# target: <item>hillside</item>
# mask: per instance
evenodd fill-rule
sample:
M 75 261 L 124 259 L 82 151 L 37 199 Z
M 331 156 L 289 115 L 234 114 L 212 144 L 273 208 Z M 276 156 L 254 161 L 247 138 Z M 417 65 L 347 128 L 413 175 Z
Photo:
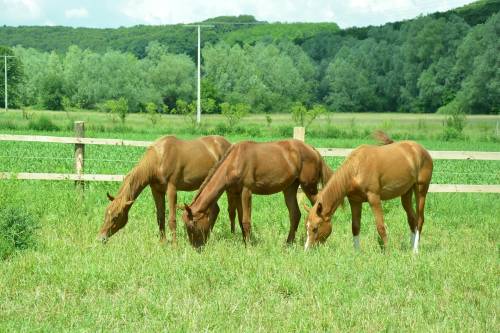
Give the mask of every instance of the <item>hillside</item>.
M 80 28 L 57 26 L 28 26 L 12 27 L 6 26 L 0 27 L 0 44 L 11 47 L 20 45 L 26 48 L 34 48 L 42 51 L 63 53 L 72 45 L 76 45 L 83 49 L 89 49 L 99 53 L 103 53 L 110 49 L 118 50 L 122 52 L 130 52 L 141 58 L 145 56 L 145 48 L 150 41 L 157 41 L 167 46 L 170 52 L 195 56 L 196 36 L 191 29 L 181 25 L 139 25 L 131 27 L 122 27 L 114 29 Z M 214 43 L 223 40 L 230 44 L 239 43 L 254 43 L 259 40 L 266 39 L 288 39 L 299 45 L 308 39 L 318 34 L 336 34 L 353 36 L 359 39 L 367 38 L 367 32 L 374 27 L 350 28 L 341 31 L 335 23 L 270 23 L 263 21 L 258 21 L 251 15 L 242 15 L 237 17 L 224 16 L 205 20 L 203 24 L 214 24 L 214 28 L 204 29 L 202 43 Z M 471 26 L 483 23 L 493 14 L 500 11 L 500 0 L 481 0 L 465 6 L 445 12 L 432 14 L 436 18 L 454 15 L 461 17 Z M 398 27 L 408 21 L 389 23 L 394 27 Z

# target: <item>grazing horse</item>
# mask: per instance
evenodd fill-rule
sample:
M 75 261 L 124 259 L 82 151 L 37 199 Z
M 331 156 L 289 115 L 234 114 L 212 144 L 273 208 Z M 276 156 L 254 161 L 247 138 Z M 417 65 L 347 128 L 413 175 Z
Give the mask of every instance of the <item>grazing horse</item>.
M 98 239 L 104 242 L 127 223 L 129 210 L 137 197 L 148 184 L 151 188 L 156 207 L 157 218 L 160 234 L 160 238 L 162 242 L 166 240 L 165 229 L 165 194 L 167 194 L 169 206 L 169 228 L 172 234 L 172 242 L 176 243 L 176 211 L 177 191 L 192 191 L 198 189 L 211 169 L 222 157 L 231 145 L 227 140 L 220 136 L 208 136 L 193 140 L 182 140 L 172 136 L 165 136 L 154 142 L 148 149 L 140 161 L 125 178 L 115 198 L 108 194 L 108 198 L 111 202 L 106 209 L 104 222 L 100 230 Z M 229 214 L 231 222 L 231 229 L 234 233 L 234 221 L 236 213 L 235 205 L 229 202 Z M 218 203 L 212 203 L 210 221 L 215 221 L 219 211 Z
M 300 219 L 300 212 L 296 195 L 299 184 L 312 204 L 316 200 L 318 182 L 326 183 L 332 172 L 315 149 L 298 140 L 287 140 L 278 142 L 262 143 L 246 141 L 235 144 L 227 151 L 225 155 L 213 168 L 190 205 L 185 204 L 183 216 L 190 242 L 194 247 L 199 247 L 205 244 L 211 230 L 210 213 L 211 209 L 225 189 L 236 206 L 245 244 L 250 240 L 251 224 L 251 200 L 252 194 L 268 195 L 283 191 L 286 205 L 289 211 L 290 227 L 287 243 L 293 242 Z
M 359 238 L 362 203 L 368 201 L 375 217 L 377 230 L 385 248 L 387 244 L 387 235 L 384 223 L 381 201 L 401 197 L 401 202 L 406 214 L 411 233 L 411 245 L 415 253 L 418 252 L 418 244 L 424 221 L 424 209 L 425 201 L 432 175 L 433 163 L 431 156 L 422 146 L 415 142 L 409 141 L 394 142 L 384 132 L 376 132 L 375 137 L 385 145 L 379 146 L 363 145 L 354 150 L 340 167 L 332 176 L 324 188 L 319 194 L 315 204 L 309 211 L 306 223 L 307 237 L 305 248 L 311 247 L 319 240 L 325 240 L 331 232 L 331 217 L 347 195 L 351 209 L 353 241 L 355 249 L 359 249 Z M 416 215 L 412 205 L 412 196 L 413 192 L 416 199 Z

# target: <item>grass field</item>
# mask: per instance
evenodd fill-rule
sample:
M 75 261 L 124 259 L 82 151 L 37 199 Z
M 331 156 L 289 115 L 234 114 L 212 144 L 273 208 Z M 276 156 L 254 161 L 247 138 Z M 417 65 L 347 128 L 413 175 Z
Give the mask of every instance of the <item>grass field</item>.
M 202 252 L 195 252 L 187 242 L 182 221 L 178 221 L 179 245 L 159 245 L 152 196 L 147 188 L 130 211 L 130 223 L 104 246 L 94 241 L 107 204 L 106 191 L 116 193 L 119 183 L 88 183 L 83 199 L 76 192 L 71 182 L 0 181 L 0 207 L 19 206 L 39 217 L 36 247 L 21 251 L 1 262 L 0 279 L 0 331 L 309 331 L 500 331 L 499 273 L 500 197 L 496 194 L 429 193 L 420 253 L 414 257 L 409 246 L 409 233 L 404 212 L 397 199 L 383 204 L 389 236 L 389 249 L 384 254 L 379 249 L 372 215 L 368 207 L 364 207 L 361 232 L 362 252 L 353 251 L 348 207 L 334 215 L 334 231 L 325 245 L 308 252 L 303 251 L 305 232 L 302 222 L 295 245 L 284 246 L 289 223 L 282 195 L 256 196 L 253 202 L 253 244 L 245 249 L 239 232 L 230 234 L 225 195 L 220 200 L 222 210 L 210 240 Z M 439 139 L 442 123 L 440 116 L 416 115 L 335 115 L 337 128 L 352 134 L 349 138 L 327 138 L 311 135 L 306 140 L 318 147 L 352 147 L 371 140 L 364 132 L 384 127 L 389 133 L 422 141 L 429 150 L 500 150 L 495 134 L 496 117 L 470 117 L 463 139 L 444 141 Z M 69 145 L 0 142 L 0 171 L 73 172 L 73 147 Z M 163 118 L 153 129 L 146 115 L 133 115 L 127 120 L 126 129 L 106 123 L 106 116 L 93 113 L 71 114 L 88 123 L 87 136 L 151 140 L 163 133 L 177 133 L 184 138 L 194 136 L 180 118 Z M 500 184 L 500 161 L 449 161 L 437 160 L 432 183 Z M 86 173 L 127 173 L 145 149 L 128 147 L 86 146 Z M 28 121 L 12 112 L 0 115 L 0 133 L 71 135 L 65 113 L 47 113 L 61 130 L 48 132 L 29 129 Z M 267 129 L 265 119 L 254 116 L 247 120 L 250 125 L 264 128 L 256 139 L 268 140 L 288 137 Z M 285 115 L 276 115 L 271 127 L 293 126 Z M 227 136 L 233 142 L 250 137 L 243 132 Z M 179 202 L 189 202 L 194 193 L 180 193 Z M 427 123 L 421 133 L 412 134 L 422 121 Z M 327 159 L 332 168 L 340 164 L 342 159 Z M 312 130 L 319 134 L 324 122 L 318 122 Z M 212 115 L 208 124 L 224 121 Z

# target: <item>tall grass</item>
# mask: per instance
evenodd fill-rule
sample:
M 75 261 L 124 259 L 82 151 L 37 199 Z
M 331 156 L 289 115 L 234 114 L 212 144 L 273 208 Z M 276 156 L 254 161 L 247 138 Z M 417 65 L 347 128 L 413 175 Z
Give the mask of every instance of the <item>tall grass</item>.
M 73 182 L 53 182 L 1 180 L 0 185 L 0 209 L 8 203 L 22 209 L 8 216 L 22 216 L 25 211 L 36 212 L 36 247 L 28 247 L 0 263 L 0 332 L 25 331 L 357 331 L 498 331 L 500 302 L 498 280 L 500 269 L 498 258 L 500 201 L 497 194 L 430 193 L 428 198 L 420 251 L 416 257 L 411 253 L 406 216 L 398 199 L 383 203 L 389 238 L 389 250 L 381 253 L 372 215 L 368 207 L 363 207 L 360 253 L 353 251 L 349 208 L 336 212 L 332 236 L 325 244 L 309 252 L 303 251 L 304 226 L 301 222 L 295 245 L 285 246 L 289 223 L 282 194 L 253 198 L 252 245 L 244 247 L 240 231 L 230 234 L 225 196 L 220 200 L 221 212 L 207 246 L 199 253 L 187 243 L 182 221 L 178 220 L 179 246 L 160 245 L 152 196 L 147 188 L 131 208 L 129 224 L 103 245 L 94 241 L 108 203 L 105 192 L 116 193 L 119 183 L 88 183 L 83 198 L 76 194 Z M 0 142 L 0 171 L 69 172 L 73 170 L 73 146 L 66 145 Z M 428 119 L 420 124 L 408 116 L 385 123 L 396 138 L 419 138 L 409 128 L 410 124 L 430 134 L 419 139 L 429 149 L 498 150 L 498 142 L 486 140 L 473 130 L 466 135 L 473 138 L 443 142 L 439 137 L 443 120 Z M 105 132 L 110 124 L 99 122 L 99 114 L 75 113 L 88 120 L 87 136 L 120 137 L 150 141 L 161 134 L 174 133 L 184 137 L 195 137 L 199 133 L 187 133 L 175 118 L 160 119 L 150 132 L 151 124 L 146 115 L 130 115 L 122 132 Z M 321 124 L 308 130 L 307 141 L 317 147 L 350 147 L 371 141 L 366 130 L 377 126 L 380 120 L 361 116 L 352 122 L 352 115 L 337 123 Z M 500 183 L 499 161 L 439 161 L 435 163 L 433 183 Z M 122 174 L 131 169 L 145 149 L 135 147 L 87 146 L 85 172 Z M 234 142 L 245 139 L 266 140 L 291 137 L 290 121 L 278 116 L 265 126 L 265 118 L 248 118 L 244 127 L 260 129 L 255 138 L 247 132 L 231 132 L 228 138 Z M 5 119 L 20 128 L 1 131 L 19 133 L 44 133 L 26 128 L 26 124 L 9 114 Z M 51 135 L 72 135 L 65 123 L 48 113 L 60 129 Z M 189 202 L 194 194 L 180 192 L 178 202 Z M 343 159 L 326 159 L 332 167 L 337 167 Z M 477 126 L 488 126 L 476 117 Z M 221 119 L 209 119 L 216 125 Z
M 36 188 L 41 195 L 31 202 L 33 209 L 44 208 L 40 237 L 41 246 L 37 250 L 25 251 L 3 263 L 0 273 L 0 331 L 42 330 L 125 331 L 347 331 L 426 331 L 433 330 L 456 331 L 495 331 L 498 326 L 498 267 L 497 247 L 500 233 L 498 220 L 492 213 L 500 209 L 496 195 L 458 194 L 434 194 L 429 197 L 420 254 L 412 256 L 405 215 L 397 200 L 384 205 L 389 234 L 389 250 L 384 254 L 379 249 L 372 215 L 366 206 L 363 212 L 361 240 L 363 250 L 358 254 L 352 250 L 348 209 L 339 211 L 334 218 L 334 232 L 326 244 L 310 252 L 303 252 L 304 230 L 301 224 L 295 246 L 284 245 L 288 228 L 288 219 L 282 195 L 254 198 L 252 246 L 244 247 L 240 232 L 234 235 L 230 234 L 225 199 L 220 200 L 221 214 L 208 244 L 201 253 L 194 251 L 186 241 L 184 229 L 179 224 L 180 244 L 176 247 L 159 244 L 152 197 L 148 191 L 141 195 L 131 211 L 129 224 L 104 246 L 94 240 L 106 205 L 105 190 L 113 190 L 117 185 L 90 184 L 82 204 L 73 194 L 73 185 L 64 183 L 2 182 L 0 188 L 27 193 Z M 179 202 L 189 201 L 192 195 L 181 193 Z

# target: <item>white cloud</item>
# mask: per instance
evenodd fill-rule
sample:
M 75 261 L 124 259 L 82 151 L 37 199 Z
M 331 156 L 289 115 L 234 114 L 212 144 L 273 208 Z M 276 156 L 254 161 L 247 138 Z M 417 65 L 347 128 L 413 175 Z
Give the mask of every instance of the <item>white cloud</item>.
M 11 19 L 13 18 L 22 21 L 34 19 L 38 18 L 42 15 L 41 5 L 39 0 L 0 0 L 0 6 L 2 14 L 0 14 L 0 18 L 7 18 Z
M 323 21 L 331 21 L 334 15 L 333 7 L 329 1 L 320 0 L 316 1 L 310 0 L 291 1 L 283 0 L 258 0 L 254 1 L 244 0 L 240 1 L 216 0 L 211 1 L 201 0 L 186 0 L 182 1 L 160 0 L 127 0 L 119 10 L 124 14 L 140 22 L 152 24 L 161 24 L 190 23 L 222 15 L 235 15 L 248 14 L 256 16 L 257 19 L 271 21 L 293 22 L 302 21 L 314 22 Z
M 79 7 L 81 8 L 73 8 L 65 11 L 65 17 L 68 18 L 83 18 L 88 17 L 88 13 L 89 14 L 87 9 L 83 7 Z
M 287 22 L 313 22 L 334 21 L 342 27 L 355 25 L 382 24 L 386 22 L 410 18 L 436 11 L 448 10 L 471 2 L 471 0 L 351 0 L 342 1 L 322 0 L 216 0 L 209 1 L 205 0 L 123 0 L 122 4 L 118 11 L 133 19 L 136 23 L 157 24 L 191 23 L 222 15 L 235 15 L 248 14 L 253 15 L 259 20 Z

